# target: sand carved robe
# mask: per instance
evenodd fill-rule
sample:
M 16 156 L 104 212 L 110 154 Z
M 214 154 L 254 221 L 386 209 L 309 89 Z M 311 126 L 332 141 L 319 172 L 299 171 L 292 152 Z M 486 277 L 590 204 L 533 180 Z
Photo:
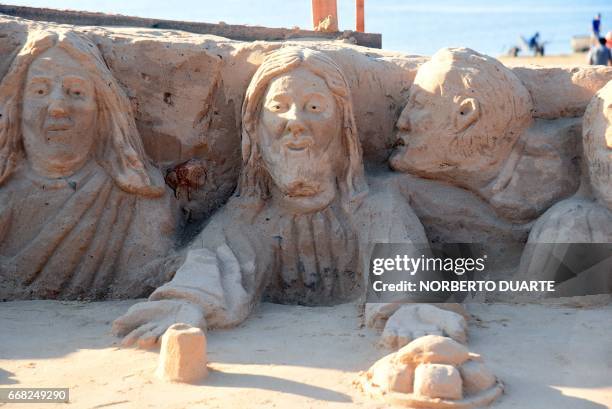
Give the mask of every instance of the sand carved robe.
M 167 195 L 161 199 L 144 198 L 122 191 L 112 179 L 96 162 L 92 161 L 72 176 L 58 179 L 48 179 L 38 176 L 25 165 L 21 166 L 9 183 L 3 187 L 0 196 L 0 269 L 5 285 L 0 291 L 1 298 L 51 298 L 72 299 L 83 298 L 121 298 L 145 296 L 166 280 L 168 268 L 164 257 L 172 250 L 173 220 Z M 9 285 L 9 278 L 18 282 Z
M 610 210 L 590 198 L 578 196 L 560 202 L 549 209 L 535 224 L 530 234 L 528 243 L 522 256 L 519 271 L 519 278 L 557 281 L 555 293 L 547 296 L 567 296 L 605 294 L 612 294 L 612 214 Z
M 251 199 L 235 197 L 211 221 L 190 246 L 184 263 L 171 281 L 159 288 L 150 296 L 150 300 L 173 299 L 184 299 L 204 307 L 208 327 L 228 327 L 239 323 L 246 318 L 260 299 L 283 303 L 310 305 L 326 305 L 342 303 L 365 295 L 365 273 L 372 243 L 427 243 L 426 236 L 418 220 L 395 185 L 380 178 L 356 211 L 350 214 L 335 201 L 322 211 L 306 214 L 293 214 L 285 211 L 271 200 L 259 211 L 253 210 Z

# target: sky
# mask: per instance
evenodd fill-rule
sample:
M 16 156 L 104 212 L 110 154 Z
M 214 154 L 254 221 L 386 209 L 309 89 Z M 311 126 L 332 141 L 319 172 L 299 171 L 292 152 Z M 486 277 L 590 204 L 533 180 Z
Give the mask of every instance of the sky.
M 433 54 L 437 49 L 447 46 L 466 46 L 494 56 L 502 54 L 520 41 L 519 36 L 528 37 L 539 30 L 549 53 L 570 53 L 570 40 L 573 35 L 588 35 L 592 17 L 598 12 L 603 14 L 602 25 L 605 31 L 612 30 L 612 0 L 473 0 L 469 1 L 439 0 L 422 1 L 404 0 L 365 0 L 366 31 L 383 34 L 383 48 L 414 54 Z M 246 24 L 273 27 L 300 27 L 309 30 L 312 26 L 310 0 L 130 0 L 5 0 L 7 4 L 104 12 L 144 17 L 207 22 L 213 23 L 222 21 L 229 24 Z M 340 30 L 354 29 L 355 12 L 354 0 L 338 0 Z

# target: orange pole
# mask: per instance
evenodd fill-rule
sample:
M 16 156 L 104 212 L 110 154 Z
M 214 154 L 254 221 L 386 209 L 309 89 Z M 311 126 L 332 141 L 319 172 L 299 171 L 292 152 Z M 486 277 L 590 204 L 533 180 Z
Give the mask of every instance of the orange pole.
M 338 23 L 337 4 L 337 0 L 312 0 L 313 27 L 317 28 L 320 22 L 324 20 L 329 16 L 331 16 L 331 25 L 327 31 L 338 31 Z
M 356 31 L 359 32 L 365 32 L 365 27 L 364 8 L 364 4 L 365 0 L 356 0 Z

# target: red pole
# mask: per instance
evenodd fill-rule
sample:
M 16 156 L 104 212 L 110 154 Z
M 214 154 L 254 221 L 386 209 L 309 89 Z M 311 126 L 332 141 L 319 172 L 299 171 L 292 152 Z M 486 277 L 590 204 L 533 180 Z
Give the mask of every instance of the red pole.
M 364 8 L 364 4 L 365 0 L 356 0 L 356 31 L 359 32 L 365 32 L 365 27 Z
M 331 16 L 329 24 L 324 31 L 338 31 L 338 25 L 337 2 L 336 0 L 312 0 L 313 27 L 316 29 L 322 21 L 324 21 L 327 17 Z

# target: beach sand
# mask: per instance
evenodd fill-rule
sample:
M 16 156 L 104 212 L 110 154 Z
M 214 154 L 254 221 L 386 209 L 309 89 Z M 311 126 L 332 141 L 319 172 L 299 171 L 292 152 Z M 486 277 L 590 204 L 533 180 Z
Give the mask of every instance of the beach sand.
M 69 387 L 71 403 L 38 405 L 6 404 L 0 407 L 89 408 L 355 408 L 387 408 L 385 404 L 368 399 L 353 384 L 359 373 L 388 352 L 376 347 L 378 333 L 362 327 L 358 307 L 352 304 L 316 308 L 263 304 L 251 318 L 236 329 L 212 331 L 207 336 L 211 372 L 208 378 L 196 385 L 165 383 L 154 377 L 159 350 L 122 349 L 118 339 L 109 334 L 112 320 L 126 311 L 135 301 L 83 303 L 74 302 L 29 301 L 0 303 L 0 387 Z M 491 407 L 498 409 L 603 409 L 612 407 L 612 305 L 584 308 L 561 306 L 472 304 L 467 307 L 473 317 L 470 323 L 470 351 L 482 354 L 487 363 L 506 386 L 506 394 Z
M 535 65 L 547 67 L 550 66 L 573 66 L 588 65 L 587 62 L 588 58 L 586 53 L 575 53 L 571 54 L 567 54 L 553 55 L 541 57 L 527 56 L 512 57 L 508 56 L 501 56 L 495 57 L 507 66 L 510 67 L 530 65 Z

